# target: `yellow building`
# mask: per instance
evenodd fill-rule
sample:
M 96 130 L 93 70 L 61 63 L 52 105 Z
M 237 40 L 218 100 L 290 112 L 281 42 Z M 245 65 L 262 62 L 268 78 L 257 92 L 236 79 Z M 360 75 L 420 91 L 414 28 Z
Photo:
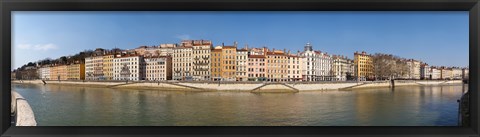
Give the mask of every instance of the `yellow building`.
M 362 80 L 373 79 L 374 75 L 374 72 L 373 59 L 371 55 L 367 55 L 364 51 L 360 53 L 356 52 L 354 54 L 355 73 L 355 74 L 359 80 Z
M 285 53 L 284 51 L 278 50 L 274 50 L 271 52 L 267 52 L 266 72 L 268 81 L 287 81 L 288 79 L 288 57 Z
M 236 55 L 237 49 L 236 51 L 236 46 L 225 46 L 221 45 L 223 46 L 218 46 L 214 48 L 211 52 L 212 56 L 212 63 L 211 68 L 212 78 L 213 80 L 232 81 L 236 81 Z
M 223 46 L 222 50 L 222 54 L 221 69 L 222 67 L 221 75 L 222 79 L 226 81 L 236 81 L 236 46 Z
M 68 79 L 67 70 L 67 65 L 60 65 L 58 66 L 54 66 L 50 68 L 50 79 L 53 80 L 66 80 Z
M 85 64 L 81 63 L 79 64 L 75 64 L 67 65 L 67 79 L 70 80 L 85 80 Z
M 211 52 L 211 77 L 213 81 L 216 81 L 221 79 L 221 65 L 222 51 L 222 47 L 220 46 L 216 46 Z
M 103 71 L 105 80 L 113 80 L 113 62 L 114 56 L 113 54 L 111 55 L 104 55 L 103 58 Z

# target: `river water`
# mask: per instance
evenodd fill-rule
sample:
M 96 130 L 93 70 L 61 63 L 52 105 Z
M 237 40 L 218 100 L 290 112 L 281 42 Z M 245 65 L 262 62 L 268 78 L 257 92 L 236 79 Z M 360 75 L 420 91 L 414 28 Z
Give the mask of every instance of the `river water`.
M 415 86 L 397 87 L 393 90 L 388 88 L 356 89 L 352 91 L 321 91 L 290 93 L 254 93 L 229 91 L 231 92 L 204 92 L 182 91 L 148 90 L 116 89 L 56 85 L 13 84 L 11 88 L 26 98 L 34 111 L 38 126 L 458 126 L 458 105 L 457 101 L 462 95 L 462 85 L 434 86 Z

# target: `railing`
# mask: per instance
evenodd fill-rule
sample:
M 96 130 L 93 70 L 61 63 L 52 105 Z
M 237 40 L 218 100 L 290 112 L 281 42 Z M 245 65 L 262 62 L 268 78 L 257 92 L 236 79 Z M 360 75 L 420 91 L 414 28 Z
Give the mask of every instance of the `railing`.
M 469 102 L 469 93 L 468 91 L 458 100 L 456 101 L 459 103 L 458 114 L 458 126 L 462 126 L 466 127 L 470 126 L 470 119 Z
M 19 94 L 16 92 L 12 91 L 11 94 L 12 94 L 11 111 L 11 125 L 14 126 L 35 126 L 37 125 L 33 111 L 25 98 L 24 98 Z

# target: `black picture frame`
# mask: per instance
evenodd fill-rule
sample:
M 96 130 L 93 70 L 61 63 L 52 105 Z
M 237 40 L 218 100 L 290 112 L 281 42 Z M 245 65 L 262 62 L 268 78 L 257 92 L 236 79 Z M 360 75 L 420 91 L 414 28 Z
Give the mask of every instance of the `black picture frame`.
M 0 129 L 2 137 L 29 136 L 84 136 L 88 137 L 107 136 L 140 136 L 144 137 L 153 136 L 269 136 L 401 136 L 464 137 L 479 137 L 478 100 L 479 76 L 477 71 L 479 62 L 479 35 L 480 29 L 479 25 L 480 7 L 478 0 L 226 0 L 160 0 L 156 1 L 148 0 L 121 0 L 115 1 L 107 0 L 4 0 L 0 4 L 2 23 L 0 27 L 1 33 L 0 40 L 2 44 L 0 51 L 1 60 L 0 64 L 1 112 L 1 122 Z M 179 11 L 442 11 L 469 11 L 469 69 L 474 71 L 469 72 L 470 115 L 471 127 L 348 127 L 310 127 L 306 126 L 292 127 L 176 127 L 91 127 L 87 126 L 77 127 L 20 127 L 10 126 L 10 92 L 11 88 L 10 75 L 12 54 L 11 53 L 11 11 L 173 11 Z

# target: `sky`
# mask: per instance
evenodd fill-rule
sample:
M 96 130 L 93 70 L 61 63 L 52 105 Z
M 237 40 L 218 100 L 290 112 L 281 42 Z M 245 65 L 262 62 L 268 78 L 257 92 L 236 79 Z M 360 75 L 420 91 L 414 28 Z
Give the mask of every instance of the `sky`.
M 212 40 L 214 46 L 223 44 L 232 45 L 236 41 L 241 48 L 248 43 L 248 47 L 261 47 L 266 46 L 270 48 L 291 50 L 293 52 L 302 51 L 306 43 L 311 43 L 314 49 L 331 54 L 347 56 L 352 59 L 354 51 L 365 51 L 369 53 L 386 53 L 419 60 L 435 66 L 451 66 L 468 67 L 468 49 L 469 36 L 468 21 L 468 11 L 425 11 L 395 12 L 353 11 L 349 12 L 317 11 L 228 11 L 204 11 L 200 12 L 182 11 L 129 12 L 97 11 L 14 11 L 12 15 L 12 70 L 25 64 L 47 58 L 54 59 L 63 56 L 72 55 L 85 50 L 99 48 L 111 49 L 112 48 L 131 49 L 144 45 L 151 46 L 166 43 L 178 43 L 184 39 L 197 39 Z

